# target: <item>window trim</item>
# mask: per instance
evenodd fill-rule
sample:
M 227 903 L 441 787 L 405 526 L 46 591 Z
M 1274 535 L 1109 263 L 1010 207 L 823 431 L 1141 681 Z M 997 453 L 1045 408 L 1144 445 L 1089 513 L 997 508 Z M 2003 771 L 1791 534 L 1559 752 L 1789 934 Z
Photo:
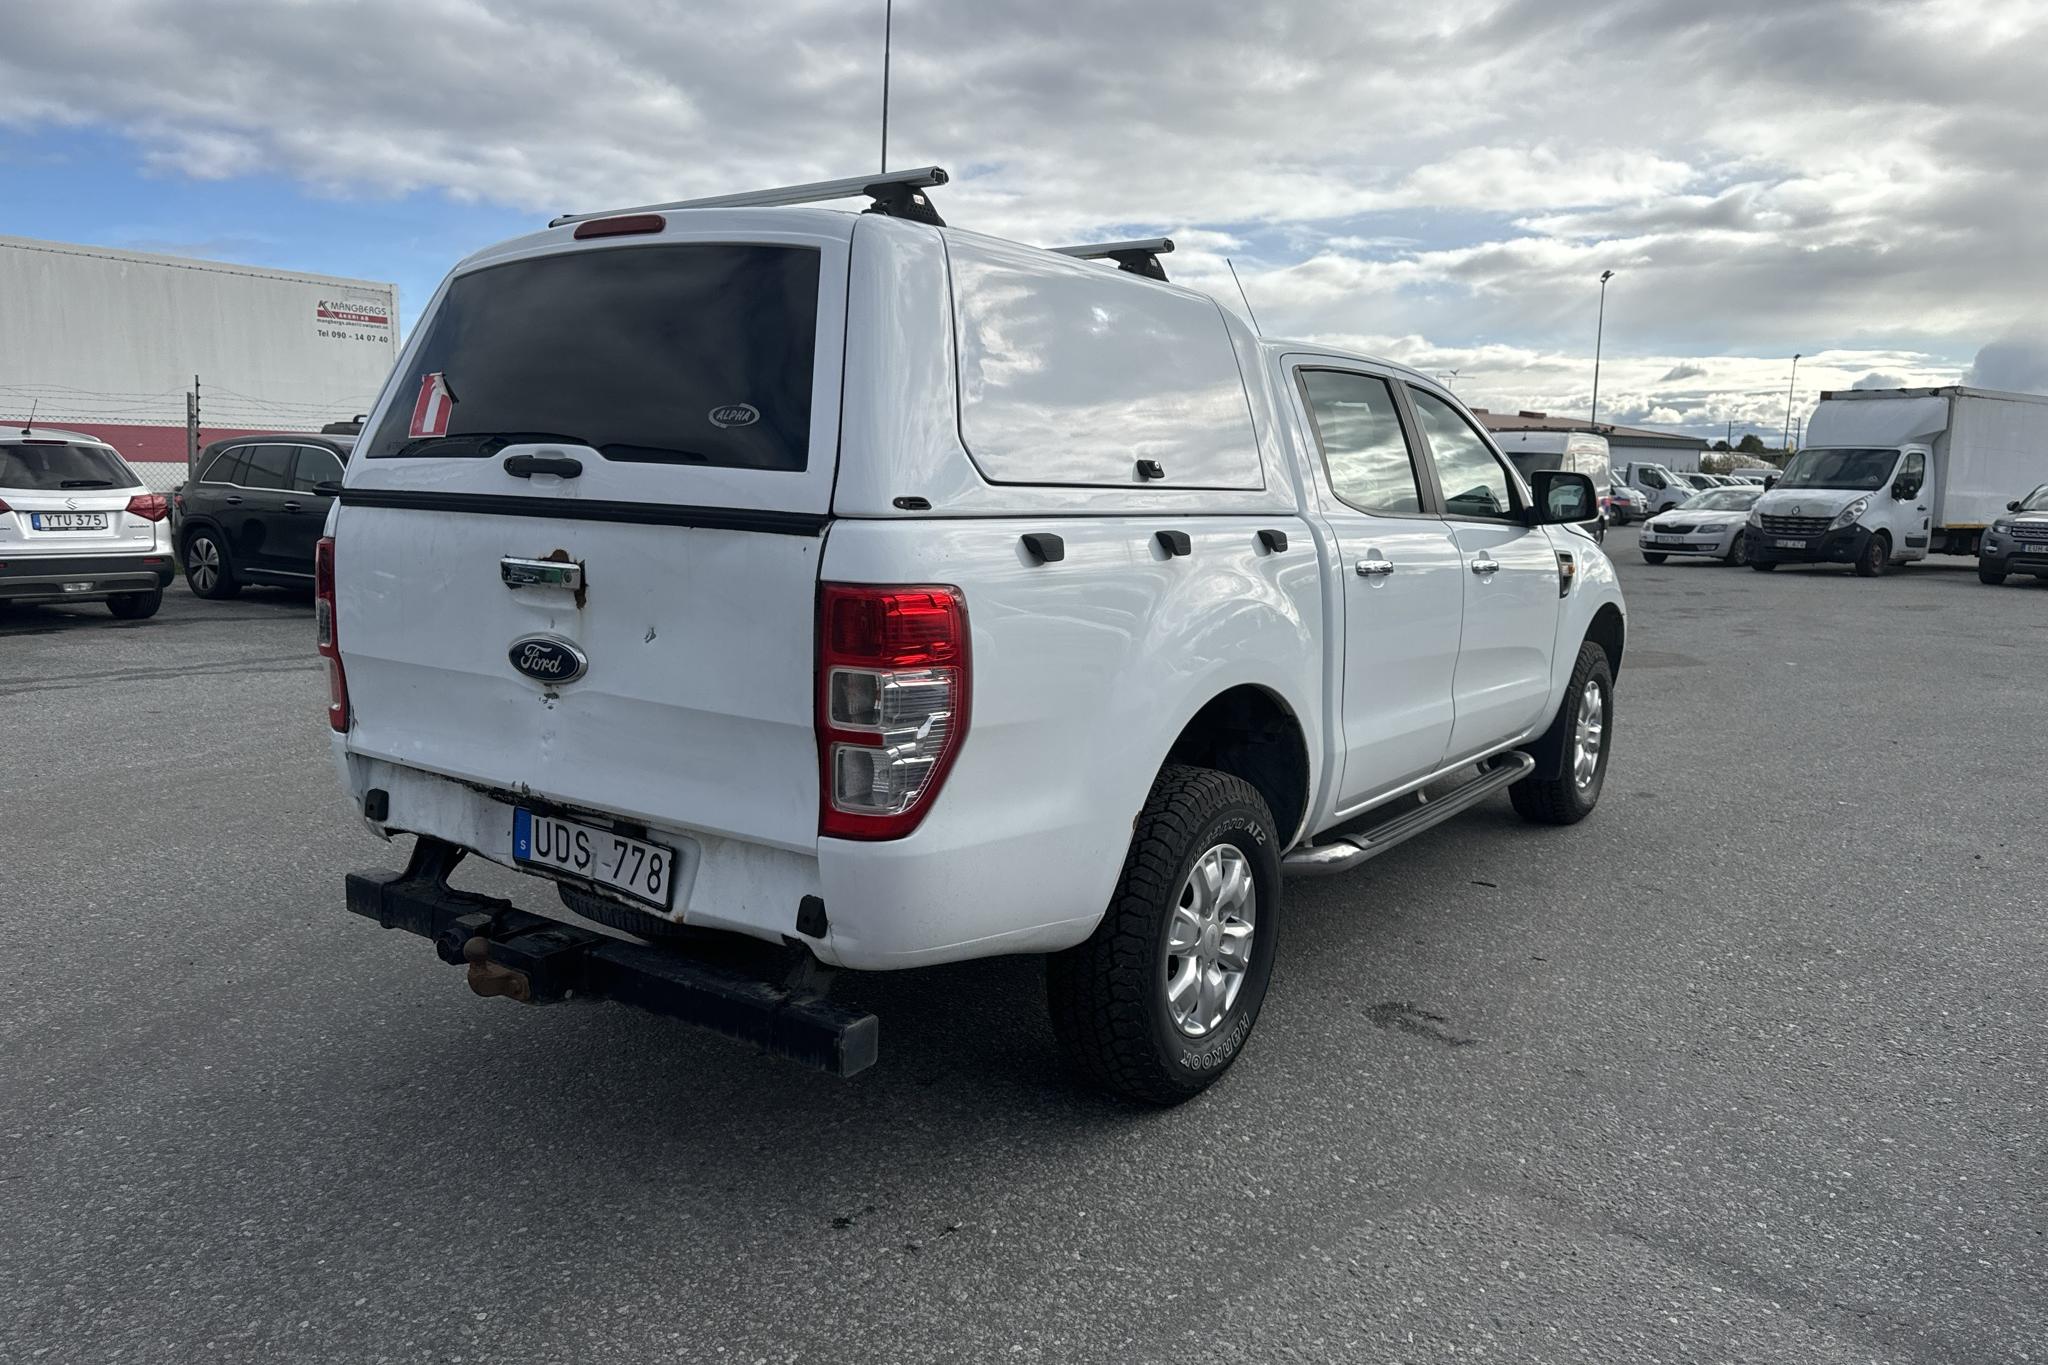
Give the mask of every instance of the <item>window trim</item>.
M 1308 424 L 1308 434 L 1316 452 L 1321 488 L 1346 509 L 1362 515 L 1388 520 L 1432 519 L 1440 516 L 1440 500 L 1432 471 L 1427 465 L 1411 411 L 1407 410 L 1402 391 L 1404 384 L 1393 376 L 1361 367 L 1318 360 L 1293 364 L 1295 393 Z M 1352 503 L 1338 490 L 1328 463 L 1328 453 L 1305 378 L 1311 372 L 1330 372 L 1383 382 L 1391 398 L 1417 492 L 1418 510 L 1412 513 L 1375 510 Z
M 1493 443 L 1480 424 L 1474 422 L 1455 398 L 1410 379 L 1403 379 L 1404 401 L 1409 390 L 1425 394 L 1449 407 L 1478 439 L 1481 447 L 1494 461 L 1505 477 L 1512 506 L 1505 515 L 1483 515 L 1454 510 L 1449 497 L 1444 493 L 1433 447 L 1429 442 L 1427 430 L 1417 413 L 1413 415 L 1416 431 L 1427 454 L 1432 480 L 1436 485 L 1441 517 L 1446 521 L 1528 527 L 1532 495 L 1511 463 Z
M 237 452 L 252 450 L 266 445 L 281 446 L 295 452 L 301 449 L 319 450 L 333 457 L 341 463 L 345 475 L 347 461 L 339 452 L 326 445 L 300 440 L 252 438 L 237 440 L 218 448 L 205 467 L 205 471 L 193 480 L 193 484 L 211 488 L 231 488 L 250 493 L 292 495 L 311 497 L 329 496 L 287 487 L 281 488 L 257 487 L 226 480 L 214 480 L 207 476 L 220 461 Z M 296 469 L 296 457 L 294 453 L 291 468 Z

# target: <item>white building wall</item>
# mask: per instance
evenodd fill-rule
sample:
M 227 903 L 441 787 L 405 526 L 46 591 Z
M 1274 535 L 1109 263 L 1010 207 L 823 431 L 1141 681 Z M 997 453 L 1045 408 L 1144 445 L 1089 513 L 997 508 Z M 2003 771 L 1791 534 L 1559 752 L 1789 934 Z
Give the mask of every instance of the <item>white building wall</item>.
M 367 411 L 394 362 L 398 346 L 396 285 L 0 236 L 0 416 L 40 401 L 42 419 L 116 423 L 183 421 L 183 396 L 196 373 L 202 382 L 202 412 L 209 425 L 303 426 Z

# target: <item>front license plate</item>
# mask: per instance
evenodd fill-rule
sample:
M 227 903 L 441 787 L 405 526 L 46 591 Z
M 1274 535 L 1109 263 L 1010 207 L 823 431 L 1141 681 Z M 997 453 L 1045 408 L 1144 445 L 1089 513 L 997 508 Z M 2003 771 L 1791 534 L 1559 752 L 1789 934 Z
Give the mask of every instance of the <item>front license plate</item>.
M 107 526 L 107 514 L 103 512 L 37 512 L 31 514 L 31 529 L 45 531 L 104 530 Z
M 1794 539 L 1779 539 L 1775 541 L 1776 548 L 1797 549 L 1805 549 L 1806 541 Z
M 666 911 L 672 905 L 676 854 L 673 849 L 621 835 L 605 829 L 516 808 L 514 828 L 514 858 L 519 862 L 575 875 Z

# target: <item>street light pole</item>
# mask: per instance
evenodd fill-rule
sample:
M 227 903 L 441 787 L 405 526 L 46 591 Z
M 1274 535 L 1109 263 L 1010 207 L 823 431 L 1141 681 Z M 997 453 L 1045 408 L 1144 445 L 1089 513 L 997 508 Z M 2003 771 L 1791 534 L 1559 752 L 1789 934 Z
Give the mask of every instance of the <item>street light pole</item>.
M 1796 352 L 1792 360 L 1791 375 L 1788 381 L 1788 393 L 1784 433 L 1781 439 L 1781 448 L 1790 452 L 1791 420 L 1797 365 L 1801 356 Z
M 1593 381 L 1591 413 L 1589 426 L 1597 427 L 1599 379 L 1602 341 L 1604 334 L 1604 300 L 1607 284 L 1614 274 L 1613 270 L 1605 270 L 1600 277 L 1600 297 L 1598 319 L 1596 326 L 1596 345 L 1595 370 Z

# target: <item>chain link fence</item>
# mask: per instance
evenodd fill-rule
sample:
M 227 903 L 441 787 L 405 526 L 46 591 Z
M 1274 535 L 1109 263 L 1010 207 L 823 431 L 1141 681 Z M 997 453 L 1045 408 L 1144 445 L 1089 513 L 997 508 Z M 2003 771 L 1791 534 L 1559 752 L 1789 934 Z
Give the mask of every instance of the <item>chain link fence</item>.
M 169 493 L 189 478 L 189 459 L 215 440 L 256 433 L 317 433 L 325 429 L 348 429 L 373 402 L 375 394 L 344 395 L 332 401 L 279 400 L 205 384 L 196 376 L 193 388 L 183 391 L 111 393 L 47 384 L 0 384 L 0 440 L 26 429 L 43 428 L 94 435 L 119 451 L 151 491 Z

